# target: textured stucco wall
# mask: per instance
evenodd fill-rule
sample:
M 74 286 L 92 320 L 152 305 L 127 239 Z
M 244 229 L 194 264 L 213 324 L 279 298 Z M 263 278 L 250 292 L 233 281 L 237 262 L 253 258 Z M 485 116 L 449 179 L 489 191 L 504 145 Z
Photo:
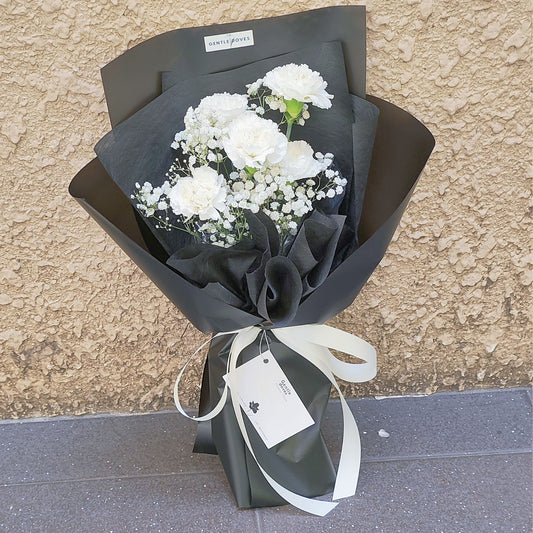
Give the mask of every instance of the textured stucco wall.
M 3 230 L 0 234 L 0 417 L 158 409 L 171 404 L 171 383 L 186 355 L 204 339 L 66 193 L 70 178 L 93 157 L 92 146 L 109 128 L 99 69 L 126 49 L 154 35 L 174 28 L 261 17 L 350 2 L 266 0 L 247 2 L 141 0 L 0 0 L 0 79 L 2 102 L 0 109 L 0 219 Z M 368 3 L 368 92 L 392 101 L 420 118 L 436 136 L 437 146 L 386 257 L 352 307 L 337 317 L 333 324 L 362 336 L 378 347 L 380 366 L 378 378 L 368 385 L 346 388 L 353 395 L 413 393 L 465 388 L 522 385 L 530 380 L 532 255 L 530 249 L 531 179 L 531 2 L 527 0 L 457 1 L 439 0 L 378 0 Z M 198 392 L 199 364 L 189 373 L 183 399 L 191 401 Z

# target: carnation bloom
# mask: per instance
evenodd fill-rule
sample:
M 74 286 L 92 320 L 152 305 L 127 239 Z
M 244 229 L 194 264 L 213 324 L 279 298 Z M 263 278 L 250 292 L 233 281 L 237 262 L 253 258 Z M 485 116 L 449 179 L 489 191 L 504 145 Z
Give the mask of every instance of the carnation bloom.
M 294 99 L 300 102 L 311 103 L 320 108 L 327 109 L 331 107 L 331 99 L 334 97 L 326 92 L 327 82 L 325 82 L 319 73 L 311 70 L 308 65 L 304 64 L 298 65 L 292 63 L 277 67 L 267 73 L 263 80 L 263 84 L 269 88 L 274 95 L 283 97 L 286 100 Z
M 187 219 L 197 214 L 200 220 L 218 220 L 220 217 L 220 212 L 225 209 L 226 190 L 224 177 L 208 166 L 202 166 L 191 169 L 191 177 L 181 177 L 168 193 L 169 202 L 172 210 L 176 215 L 182 215 Z
M 287 148 L 287 138 L 278 129 L 277 124 L 270 120 L 262 118 L 251 112 L 246 112 L 235 119 L 227 126 L 227 132 L 222 141 L 225 152 L 237 169 L 242 169 L 246 166 L 253 168 L 261 167 L 267 163 L 276 164 L 285 156 Z
M 203 98 L 197 108 L 198 114 L 206 116 L 218 127 L 221 128 L 227 125 L 234 119 L 247 110 L 248 105 L 248 101 L 246 96 L 238 94 L 230 94 L 226 92 L 222 93 L 217 93 Z
M 306 142 L 302 140 L 288 142 L 287 153 L 284 158 L 280 163 L 283 173 L 289 177 L 295 180 L 306 178 L 314 178 L 322 169 L 322 165 L 313 157 L 314 153 L 312 147 Z

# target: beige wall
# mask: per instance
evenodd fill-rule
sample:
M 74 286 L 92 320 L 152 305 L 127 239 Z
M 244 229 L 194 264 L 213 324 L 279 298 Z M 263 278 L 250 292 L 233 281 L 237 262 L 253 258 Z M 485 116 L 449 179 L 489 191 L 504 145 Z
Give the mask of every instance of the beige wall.
M 171 384 L 185 356 L 204 339 L 67 194 L 67 185 L 75 173 L 94 156 L 91 148 L 109 128 L 99 69 L 126 49 L 154 35 L 174 28 L 261 17 L 350 2 L 265 0 L 249 2 L 134 0 L 0 0 L 1 167 L 0 208 L 1 233 L 0 268 L 0 417 L 159 409 L 171 405 Z M 422 120 L 436 136 L 437 146 L 386 257 L 354 304 L 334 320 L 334 324 L 369 340 L 379 351 L 380 374 L 371 384 L 347 388 L 352 395 L 430 393 L 438 390 L 525 385 L 531 377 L 531 292 L 533 256 L 530 251 L 531 173 L 531 26 L 530 0 L 377 0 L 368 5 L 368 92 L 397 103 Z M 191 402 L 198 390 L 199 364 L 188 376 L 184 399 Z

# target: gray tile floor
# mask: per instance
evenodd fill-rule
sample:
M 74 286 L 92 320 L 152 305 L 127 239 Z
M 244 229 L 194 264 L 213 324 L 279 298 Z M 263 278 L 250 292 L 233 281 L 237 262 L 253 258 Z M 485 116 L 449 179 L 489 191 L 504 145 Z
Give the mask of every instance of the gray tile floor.
M 363 456 L 358 491 L 355 497 L 344 500 L 326 518 L 318 518 L 289 507 L 249 510 L 237 509 L 217 456 L 191 454 L 196 425 L 173 412 L 132 415 L 100 416 L 0 422 L 0 532 L 209 532 L 252 533 L 359 532 L 530 533 L 532 529 L 532 392 L 523 388 L 501 390 L 435 394 L 431 396 L 350 400 L 362 436 Z M 340 405 L 332 400 L 323 429 L 334 456 L 338 456 L 340 444 Z M 384 429 L 390 437 L 379 437 L 378 430 Z

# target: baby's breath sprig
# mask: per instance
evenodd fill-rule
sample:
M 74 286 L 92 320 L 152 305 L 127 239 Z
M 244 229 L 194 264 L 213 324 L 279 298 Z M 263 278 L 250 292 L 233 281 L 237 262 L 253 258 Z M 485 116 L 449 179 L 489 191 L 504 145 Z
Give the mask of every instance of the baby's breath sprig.
M 294 124 L 304 126 L 306 120 L 310 119 L 309 105 L 294 99 L 287 99 L 281 96 L 274 95 L 270 89 L 258 84 L 264 81 L 260 79 L 253 84 L 248 85 L 248 93 L 250 100 L 250 109 L 262 116 L 265 114 L 265 110 L 278 111 L 282 114 L 278 122 L 279 126 L 287 125 L 286 130 L 286 136 L 289 141 L 292 133 L 292 128 Z

